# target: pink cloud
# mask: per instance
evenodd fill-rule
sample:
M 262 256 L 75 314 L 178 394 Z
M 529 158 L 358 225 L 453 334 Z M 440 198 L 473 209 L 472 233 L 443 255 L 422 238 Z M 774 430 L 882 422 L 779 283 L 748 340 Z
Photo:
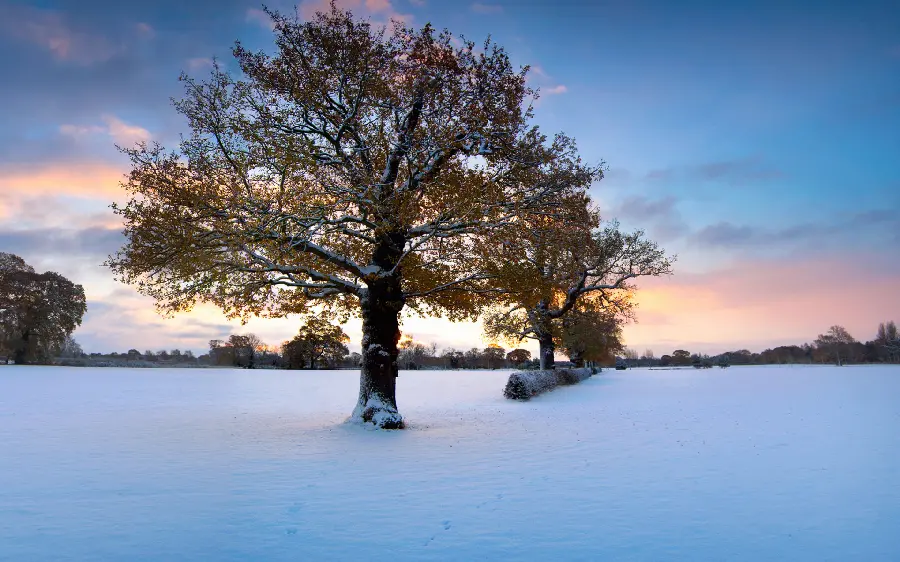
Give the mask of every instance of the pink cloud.
M 390 0 L 365 0 L 365 5 L 367 10 L 374 12 L 379 12 L 388 11 L 392 10 L 392 6 Z
M 253 23 L 268 29 L 274 29 L 274 23 L 267 13 L 262 10 L 255 8 L 249 8 L 246 12 L 245 17 L 246 21 Z
M 471 5 L 471 11 L 479 14 L 486 15 L 499 14 L 503 12 L 503 7 L 499 5 L 476 2 Z
M 120 49 L 105 38 L 76 29 L 65 19 L 62 13 L 54 10 L 7 4 L 0 4 L 0 32 L 12 38 L 38 46 L 50 52 L 58 60 L 83 64 L 102 62 L 114 56 Z
M 151 38 L 155 35 L 155 31 L 153 27 L 146 23 L 142 22 L 136 24 L 136 28 L 139 34 L 147 38 Z

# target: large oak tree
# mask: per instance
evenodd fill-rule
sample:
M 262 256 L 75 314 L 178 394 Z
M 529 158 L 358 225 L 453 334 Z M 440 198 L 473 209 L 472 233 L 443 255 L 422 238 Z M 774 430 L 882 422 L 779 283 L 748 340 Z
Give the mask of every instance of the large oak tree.
M 532 125 L 524 69 L 515 69 L 503 49 L 487 41 L 482 49 L 427 26 L 417 31 L 397 24 L 388 31 L 358 20 L 333 6 L 308 22 L 274 13 L 275 54 L 250 52 L 238 43 L 234 52 L 243 74 L 235 78 L 217 67 L 205 82 L 184 77 L 187 95 L 175 105 L 188 119 L 191 132 L 172 153 L 156 145 L 126 150 L 134 166 L 125 186 L 133 198 L 116 209 L 126 224 L 127 245 L 108 262 L 121 279 L 155 298 L 163 311 L 184 311 L 199 301 L 213 302 L 232 316 L 281 315 L 304 312 L 316 303 L 335 315 L 359 314 L 363 320 L 362 363 L 359 395 L 352 419 L 387 428 L 403 427 L 395 396 L 400 313 L 406 306 L 422 314 L 441 314 L 457 319 L 475 317 L 489 289 L 473 248 L 521 214 L 551 207 L 560 194 L 586 188 L 595 173 L 580 163 L 571 140 L 561 135 L 548 140 Z

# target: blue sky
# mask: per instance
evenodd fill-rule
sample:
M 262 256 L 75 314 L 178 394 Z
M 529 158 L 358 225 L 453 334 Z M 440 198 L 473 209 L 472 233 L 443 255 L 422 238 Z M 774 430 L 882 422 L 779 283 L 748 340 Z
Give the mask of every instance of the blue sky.
M 562 130 L 576 138 L 586 161 L 607 161 L 610 173 L 592 191 L 607 215 L 629 228 L 642 228 L 679 258 L 674 276 L 644 283 L 638 323 L 625 330 L 629 345 L 662 353 L 678 347 L 707 352 L 809 341 L 835 323 L 844 324 L 858 339 L 872 339 L 877 322 L 900 317 L 900 10 L 897 2 L 655 2 L 638 0 L 470 3 L 429 0 L 342 0 L 339 4 L 378 22 L 395 16 L 417 26 L 428 22 L 479 42 L 489 33 L 519 64 L 532 66 L 531 83 L 543 92 L 536 106 L 536 121 L 548 132 Z M 18 253 L 39 268 L 57 270 L 84 284 L 89 295 L 89 315 L 75 336 L 90 350 L 176 347 L 202 350 L 207 340 L 231 331 L 254 330 L 274 344 L 292 336 L 296 321 L 256 321 L 238 328 L 207 307 L 171 320 L 157 317 L 150 302 L 118 283 L 98 264 L 122 242 L 108 204 L 123 197 L 115 183 L 128 166 L 113 145 L 152 139 L 172 146 L 186 126 L 168 101 L 180 93 L 179 72 L 204 75 L 213 56 L 228 64 L 235 39 L 255 48 L 270 48 L 271 33 L 257 3 L 237 0 L 145 3 L 104 1 L 24 2 L 0 0 L 0 49 L 9 54 L 0 61 L 0 250 Z M 484 346 L 477 329 L 438 321 L 407 320 L 406 328 L 420 339 L 458 347 Z M 306 2 L 297 8 L 310 15 L 323 2 Z M 272 1 L 271 7 L 291 11 L 293 4 Z

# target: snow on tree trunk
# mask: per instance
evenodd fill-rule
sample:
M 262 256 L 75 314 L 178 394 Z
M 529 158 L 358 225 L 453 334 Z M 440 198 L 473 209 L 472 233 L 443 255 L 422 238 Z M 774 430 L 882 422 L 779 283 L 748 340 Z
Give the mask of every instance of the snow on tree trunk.
M 25 330 L 22 336 L 18 346 L 14 351 L 14 363 L 17 365 L 27 364 L 30 335 L 30 330 Z
M 382 429 L 399 429 L 403 427 L 403 421 L 396 404 L 396 379 L 398 375 L 398 344 L 400 337 L 399 316 L 404 304 L 399 279 L 394 276 L 385 281 L 370 285 L 366 295 L 360 300 L 363 324 L 362 353 L 362 365 L 360 377 L 360 389 L 358 401 L 350 420 L 360 423 L 371 423 Z

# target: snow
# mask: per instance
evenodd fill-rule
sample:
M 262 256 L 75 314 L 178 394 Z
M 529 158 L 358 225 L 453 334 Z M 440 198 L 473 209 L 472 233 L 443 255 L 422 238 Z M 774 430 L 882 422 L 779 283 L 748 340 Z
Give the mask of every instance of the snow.
M 577 385 L 559 388 L 525 402 L 505 400 L 501 394 L 509 372 L 403 372 L 398 380 L 398 403 L 410 429 L 387 432 L 344 423 L 358 396 L 358 373 L 215 370 L 150 370 L 0 367 L 0 560 L 357 560 L 361 558 L 404 560 L 705 560 L 879 561 L 900 560 L 900 366 L 737 368 L 696 371 L 605 371 Z

